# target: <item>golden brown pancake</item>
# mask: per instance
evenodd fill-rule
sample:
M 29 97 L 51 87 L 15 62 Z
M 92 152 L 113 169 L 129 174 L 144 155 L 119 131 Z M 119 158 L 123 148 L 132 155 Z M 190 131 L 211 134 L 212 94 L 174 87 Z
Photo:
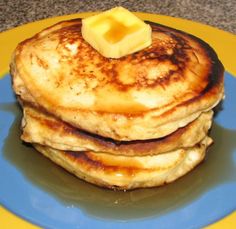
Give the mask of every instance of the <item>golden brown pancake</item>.
M 157 139 L 133 141 L 116 141 L 96 135 L 90 134 L 84 131 L 82 131 L 46 113 L 28 105 L 24 105 L 24 116 L 22 124 L 23 130 L 21 138 L 26 142 L 49 146 L 50 147 L 61 150 L 80 151 L 85 151 L 104 152 L 116 155 L 137 156 L 151 155 L 163 153 L 181 148 L 193 147 L 204 138 L 205 138 L 211 125 L 213 112 L 202 113 L 198 118 L 186 126 L 181 128 L 169 135 L 165 137 Z
M 212 124 L 213 108 L 220 102 L 224 95 L 223 75 L 224 69 L 215 52 L 210 46 L 198 38 L 183 32 L 161 25 L 149 22 L 152 28 L 152 45 L 140 51 L 118 59 L 105 58 L 90 46 L 83 38 L 81 34 L 81 18 L 68 21 L 60 22 L 44 30 L 19 44 L 14 52 L 11 63 L 11 69 L 13 88 L 23 109 L 22 130 L 22 140 L 33 144 L 36 149 L 56 163 L 80 178 L 103 187 L 122 189 L 129 189 L 158 186 L 173 181 L 187 173 L 204 159 L 208 146 L 213 142 L 207 134 Z
M 186 125 L 199 117 L 201 113 L 211 110 L 223 98 L 223 67 L 216 54 L 209 45 L 195 37 L 177 30 L 157 24 L 151 23 L 152 29 L 152 45 L 138 52 L 119 59 L 104 58 L 87 43 L 83 39 L 81 35 L 81 19 L 77 19 L 69 21 L 61 22 L 42 31 L 31 38 L 19 44 L 13 56 L 11 66 L 11 72 L 13 76 L 13 88 L 22 100 L 32 103 L 77 128 L 106 137 L 124 141 L 152 139 L 163 137 Z
M 133 156 L 133 157 L 113 155 L 104 153 L 96 153 L 91 151 L 87 152 L 61 151 L 49 147 L 36 144 L 34 146 L 37 150 L 49 158 L 54 162 L 80 178 L 89 182 L 103 187 L 126 190 L 130 189 L 157 186 L 172 182 L 173 181 L 182 176 L 191 170 L 202 161 L 205 155 L 206 149 L 212 141 L 209 137 L 205 137 L 200 143 L 193 147 L 184 149 L 179 149 L 168 153 L 152 156 Z

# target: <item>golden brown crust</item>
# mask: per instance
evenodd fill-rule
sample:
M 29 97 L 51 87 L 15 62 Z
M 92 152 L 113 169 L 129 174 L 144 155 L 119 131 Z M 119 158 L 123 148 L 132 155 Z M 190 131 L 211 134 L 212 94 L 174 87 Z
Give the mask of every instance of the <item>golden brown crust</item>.
M 134 54 L 116 60 L 103 57 L 89 46 L 83 39 L 80 32 L 81 20 L 76 19 L 70 21 L 58 23 L 20 44 L 16 50 L 12 62 L 13 85 L 15 90 L 23 99 L 37 104 L 56 116 L 76 127 L 87 131 L 118 140 L 131 140 L 157 138 L 162 137 L 189 123 L 199 116 L 201 112 L 209 110 L 217 104 L 223 96 L 223 67 L 214 51 L 205 43 L 199 39 L 187 34 L 167 27 L 152 23 L 153 35 L 153 41 L 152 46 Z M 24 89 L 19 90 L 18 85 L 23 85 Z

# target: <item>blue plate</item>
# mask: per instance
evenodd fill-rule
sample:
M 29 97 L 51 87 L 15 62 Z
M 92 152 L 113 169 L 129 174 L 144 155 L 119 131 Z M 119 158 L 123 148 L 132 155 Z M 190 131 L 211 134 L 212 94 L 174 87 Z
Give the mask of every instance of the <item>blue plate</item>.
M 226 98 L 217 111 L 211 135 L 215 142 L 208 153 L 205 161 L 190 173 L 172 184 L 157 188 L 137 190 L 126 192 L 116 192 L 96 187 L 80 180 L 65 171 L 32 149 L 30 145 L 23 144 L 20 139 L 20 127 L 21 111 L 12 92 L 10 76 L 6 75 L 0 82 L 0 187 L 0 203 L 8 209 L 23 218 L 45 228 L 113 228 L 158 228 L 195 228 L 200 228 L 218 220 L 236 209 L 236 119 L 236 98 L 235 94 L 236 79 L 226 72 L 225 81 Z

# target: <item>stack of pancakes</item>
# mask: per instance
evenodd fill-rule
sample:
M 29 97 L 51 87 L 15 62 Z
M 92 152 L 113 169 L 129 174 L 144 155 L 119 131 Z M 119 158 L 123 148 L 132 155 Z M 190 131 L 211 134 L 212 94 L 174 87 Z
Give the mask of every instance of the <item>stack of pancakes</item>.
M 13 88 L 23 109 L 22 130 L 22 140 L 30 143 L 40 152 L 62 167 L 80 178 L 103 187 L 122 189 L 129 189 L 156 186 L 171 182 L 187 173 L 203 160 L 206 150 L 213 140 L 207 135 L 212 124 L 213 109 L 221 100 L 224 94 L 223 75 L 224 69 L 215 52 L 203 41 L 186 33 L 158 24 L 150 23 L 152 30 L 152 45 L 136 53 L 128 55 L 119 59 L 111 59 L 103 57 L 88 44 L 81 36 L 81 18 L 68 21 L 61 22 L 48 28 L 19 44 L 14 53 L 11 64 L 11 71 L 13 82 Z

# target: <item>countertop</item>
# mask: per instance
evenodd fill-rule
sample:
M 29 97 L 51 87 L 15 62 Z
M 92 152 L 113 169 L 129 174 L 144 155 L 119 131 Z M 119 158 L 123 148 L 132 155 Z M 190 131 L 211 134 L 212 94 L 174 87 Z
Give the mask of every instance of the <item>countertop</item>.
M 210 25 L 229 32 L 236 34 L 236 7 L 235 0 L 209 0 L 205 1 L 201 0 L 145 0 L 140 1 L 132 0 L 105 0 L 101 1 L 97 0 L 96 1 L 92 0 L 60 0 L 56 1 L 50 0 L 30 0 L 32 1 L 24 0 L 0 0 L 0 31 L 4 31 L 11 28 L 30 22 L 50 17 L 76 13 L 78 12 L 97 11 L 103 11 L 120 5 L 132 11 L 139 11 L 184 18 Z

